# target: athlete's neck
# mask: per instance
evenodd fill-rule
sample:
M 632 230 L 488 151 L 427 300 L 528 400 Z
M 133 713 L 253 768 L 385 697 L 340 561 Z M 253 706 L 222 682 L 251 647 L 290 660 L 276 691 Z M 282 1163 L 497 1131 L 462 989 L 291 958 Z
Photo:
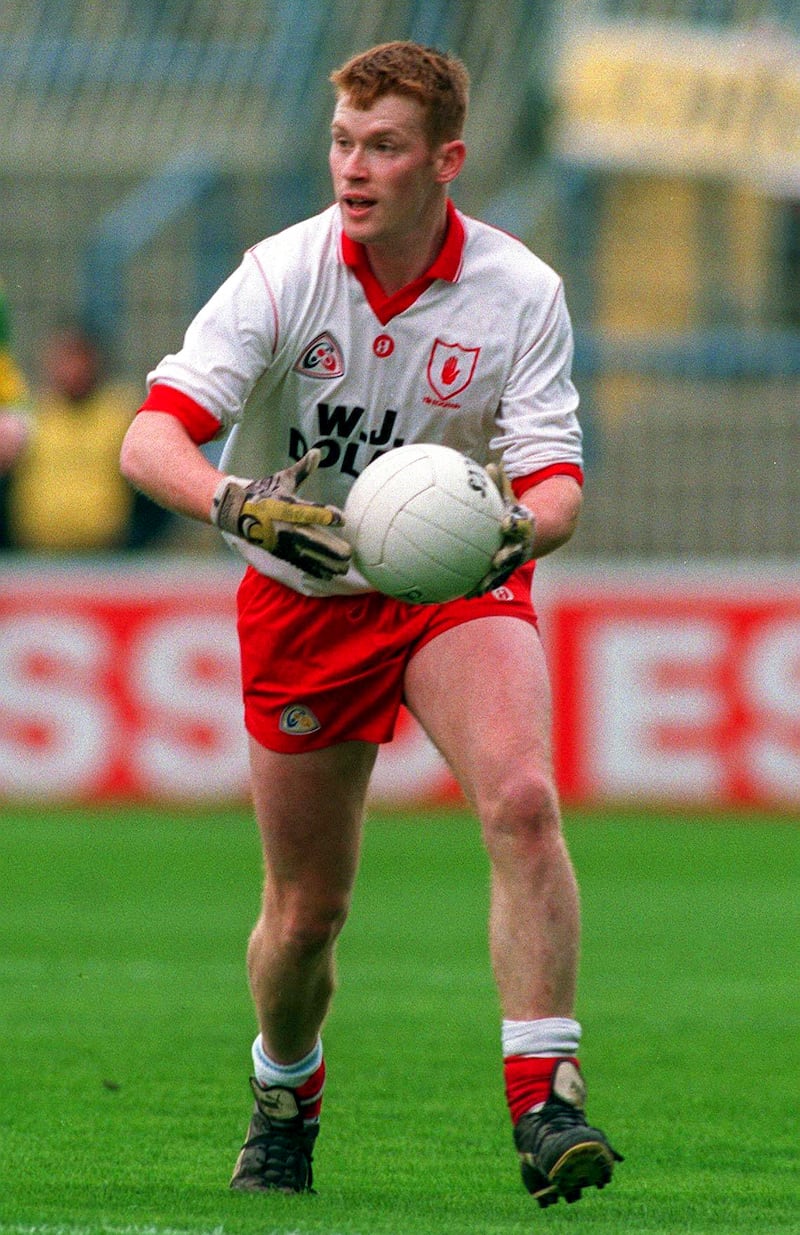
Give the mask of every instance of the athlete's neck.
M 447 233 L 448 223 L 447 216 L 444 212 L 435 229 L 426 229 L 424 234 L 406 238 L 401 242 L 364 245 L 372 272 L 386 295 L 392 295 L 424 275 L 431 266 L 441 250 Z

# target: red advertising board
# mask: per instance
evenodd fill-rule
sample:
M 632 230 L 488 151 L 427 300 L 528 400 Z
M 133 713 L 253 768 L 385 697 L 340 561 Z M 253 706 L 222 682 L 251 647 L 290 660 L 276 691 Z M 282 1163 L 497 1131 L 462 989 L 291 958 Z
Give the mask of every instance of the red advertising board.
M 544 625 L 553 678 L 556 771 L 563 796 L 574 803 L 630 800 L 735 807 L 741 806 L 800 807 L 800 578 L 788 571 L 694 565 L 690 567 L 557 571 L 548 588 Z
M 149 569 L 139 573 L 77 567 L 71 570 L 19 570 L 4 574 L 0 604 L 0 791 L 13 798 L 55 799 L 180 797 L 223 798 L 242 792 L 247 780 L 238 695 L 238 659 L 232 631 L 235 581 L 215 571 Z
M 202 562 L 153 564 L 137 569 L 102 566 L 4 568 L 0 585 L 0 799 L 55 801 L 170 800 L 205 802 L 244 799 L 248 793 L 247 748 L 243 725 L 235 619 L 235 593 L 240 571 L 234 563 Z M 404 715 L 395 742 L 381 752 L 372 783 L 375 796 L 386 801 L 434 800 L 454 794 L 451 778 L 424 735 Z
M 555 764 L 561 792 L 573 804 L 621 801 L 800 808 L 800 581 L 788 572 L 724 568 L 569 568 L 547 562 L 539 567 L 536 598 L 553 679 Z M 248 791 L 246 743 L 242 723 L 234 607 L 238 567 L 226 559 L 141 566 L 6 567 L 0 585 L 0 798 L 27 801 L 177 800 L 191 802 L 244 799 Z M 446 800 L 456 792 L 452 779 L 420 729 L 405 715 L 394 743 L 382 749 L 373 780 L 373 798 L 390 803 Z

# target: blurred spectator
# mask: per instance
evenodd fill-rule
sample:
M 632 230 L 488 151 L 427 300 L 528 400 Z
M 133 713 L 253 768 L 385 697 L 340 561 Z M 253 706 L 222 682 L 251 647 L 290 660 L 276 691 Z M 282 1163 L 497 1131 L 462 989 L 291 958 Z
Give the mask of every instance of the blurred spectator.
M 100 346 L 79 325 L 67 324 L 57 328 L 45 341 L 41 354 L 42 384 L 33 396 L 33 414 L 27 442 L 7 478 L 4 515 L 5 547 L 32 552 L 77 553 L 141 548 L 162 539 L 173 517 L 133 491 L 119 473 L 119 448 L 140 398 L 136 388 L 105 380 Z
M 9 310 L 3 289 L 0 284 L 0 478 L 10 469 L 20 454 L 27 440 L 30 424 L 28 412 L 28 392 L 26 382 L 13 357 L 11 350 L 11 335 Z

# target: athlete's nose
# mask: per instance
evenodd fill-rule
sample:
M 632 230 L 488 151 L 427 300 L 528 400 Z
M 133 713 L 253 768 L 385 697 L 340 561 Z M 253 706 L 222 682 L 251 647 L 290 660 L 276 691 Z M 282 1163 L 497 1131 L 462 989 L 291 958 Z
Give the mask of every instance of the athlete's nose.
M 342 169 L 342 173 L 348 180 L 363 179 L 366 173 L 363 156 L 363 152 L 355 145 L 347 154 L 343 162 Z

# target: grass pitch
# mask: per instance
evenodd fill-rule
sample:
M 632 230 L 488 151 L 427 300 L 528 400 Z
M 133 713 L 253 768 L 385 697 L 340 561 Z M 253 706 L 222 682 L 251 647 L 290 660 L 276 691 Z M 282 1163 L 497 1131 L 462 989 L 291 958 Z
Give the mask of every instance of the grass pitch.
M 609 1189 L 542 1212 L 521 1189 L 502 1095 L 496 1002 L 486 954 L 487 865 L 472 821 L 463 813 L 375 816 L 369 822 L 356 900 L 339 951 L 340 988 L 324 1035 L 329 1076 L 315 1166 L 318 1197 L 248 1196 L 229 1192 L 226 1183 L 249 1117 L 247 1078 L 254 1025 L 244 973 L 244 947 L 260 894 L 260 862 L 254 826 L 246 813 L 56 812 L 6 811 L 0 835 L 0 1042 L 0 1235 L 515 1235 L 534 1230 L 665 1235 L 789 1235 L 800 1231 L 798 1198 L 800 1034 L 797 980 L 800 937 L 800 829 L 777 820 L 621 815 L 570 816 L 567 833 L 583 892 L 584 938 L 580 1004 L 590 1115 L 626 1156 Z

